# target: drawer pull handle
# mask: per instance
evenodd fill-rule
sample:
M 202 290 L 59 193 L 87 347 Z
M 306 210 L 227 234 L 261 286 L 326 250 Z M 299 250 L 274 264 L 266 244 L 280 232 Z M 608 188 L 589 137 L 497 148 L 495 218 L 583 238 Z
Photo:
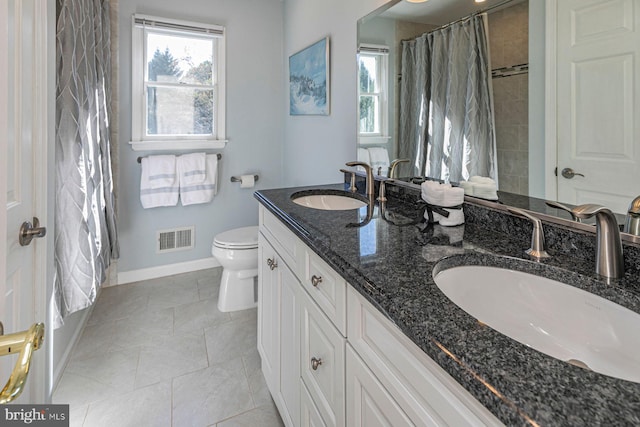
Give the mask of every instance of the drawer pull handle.
M 322 277 L 320 276 L 313 275 L 311 278 L 311 282 L 314 287 L 317 287 L 321 282 L 322 284 Z
M 271 270 L 275 270 L 273 269 L 277 268 L 277 261 L 275 261 L 275 259 L 268 258 L 267 260 L 267 264 Z
M 314 357 L 312 357 L 311 360 L 311 367 L 314 371 L 318 369 L 318 368 L 322 363 L 322 359 Z

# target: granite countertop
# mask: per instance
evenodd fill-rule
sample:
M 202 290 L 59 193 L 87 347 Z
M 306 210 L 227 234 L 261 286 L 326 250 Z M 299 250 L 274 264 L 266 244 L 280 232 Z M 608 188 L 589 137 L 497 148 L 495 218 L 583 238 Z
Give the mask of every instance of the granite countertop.
M 389 201 L 382 216 L 378 204 L 368 222 L 366 210 L 328 211 L 306 208 L 291 202 L 291 195 L 296 192 L 323 189 L 344 190 L 344 184 L 257 191 L 254 195 L 266 208 L 277 216 L 301 239 L 396 325 L 431 358 L 506 425 L 640 425 L 640 384 L 605 376 L 555 359 L 517 342 L 480 323 L 453 303 L 442 293 L 433 280 L 433 270 L 471 264 L 499 266 L 533 272 L 591 291 L 640 313 L 640 294 L 624 288 L 607 286 L 588 273 L 583 261 L 560 256 L 543 265 L 523 259 L 523 242 L 473 224 L 454 227 L 431 226 L 423 230 L 417 219 L 416 211 L 399 202 Z

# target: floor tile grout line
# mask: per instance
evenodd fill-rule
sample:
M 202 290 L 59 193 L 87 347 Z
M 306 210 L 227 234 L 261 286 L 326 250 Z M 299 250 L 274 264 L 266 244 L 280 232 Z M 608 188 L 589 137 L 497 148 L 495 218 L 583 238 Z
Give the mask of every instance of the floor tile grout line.
M 182 305 L 186 305 L 209 300 L 214 301 L 214 307 L 210 308 L 217 311 L 217 306 L 213 295 L 215 291 L 205 290 L 209 298 L 200 299 L 199 280 L 220 281 L 220 274 L 215 274 L 208 277 L 202 276 L 194 276 L 188 281 L 191 288 L 195 284 L 196 293 L 198 299 L 189 303 L 174 305 L 166 308 L 170 309 L 171 321 L 170 325 L 171 329 L 169 336 L 161 335 L 165 338 L 178 335 L 195 336 L 203 338 L 204 350 L 203 355 L 206 361 L 203 364 L 202 370 L 209 369 L 213 366 L 220 364 L 228 363 L 228 361 L 219 361 L 213 364 L 210 358 L 210 349 L 207 345 L 207 336 L 206 331 L 209 329 L 214 330 L 231 322 L 239 324 L 239 325 L 255 321 L 254 316 L 250 312 L 248 317 L 242 314 L 235 318 L 231 312 L 219 317 L 215 316 L 212 323 L 196 321 L 196 324 L 201 323 L 200 327 L 190 331 L 177 332 L 176 308 Z M 118 315 L 114 317 L 109 316 L 110 307 L 105 308 L 100 315 L 104 314 L 105 318 L 90 325 L 99 327 L 99 326 L 106 323 L 110 323 L 109 337 L 115 345 L 118 334 L 116 325 L 122 321 L 123 322 L 139 313 L 144 313 L 138 320 L 142 325 L 145 321 L 147 325 L 154 320 L 144 318 L 156 310 L 149 308 L 150 294 L 145 292 L 144 297 L 139 299 L 144 308 L 131 313 L 126 316 Z M 249 392 L 251 407 L 247 410 L 238 413 L 210 425 L 217 425 L 221 422 L 231 419 L 260 408 L 257 403 L 255 392 L 252 389 L 249 374 L 249 363 L 246 355 L 240 355 L 242 371 L 244 378 L 241 387 L 245 387 Z M 167 380 L 163 380 L 156 383 L 146 384 L 141 387 L 137 387 L 135 379 L 141 370 L 142 352 L 147 345 L 146 344 L 135 347 L 135 361 L 131 362 L 134 368 L 134 382 L 130 394 L 144 388 L 153 386 Z M 169 387 L 169 402 L 170 406 L 169 411 L 170 421 L 169 425 L 174 426 L 174 404 L 175 406 L 174 380 L 182 376 L 192 374 L 198 370 L 174 375 L 167 378 Z M 91 410 L 95 411 L 98 406 L 102 408 L 105 400 L 113 398 L 113 396 L 105 399 L 99 399 L 85 404 L 81 419 L 77 420 L 84 426 L 90 418 Z M 115 388 L 99 380 L 80 374 L 74 374 L 81 378 L 89 379 L 106 388 Z M 140 289 L 146 285 L 144 281 L 131 286 L 130 290 Z M 76 359 L 81 361 L 86 358 L 97 357 L 100 353 L 92 354 Z M 130 349 L 130 345 L 115 349 L 114 351 L 126 351 Z M 124 296 L 118 297 L 118 301 L 122 301 L 127 299 L 127 292 L 123 292 Z M 168 285 L 164 290 L 168 292 L 176 291 Z M 174 281 L 173 285 L 179 285 L 180 283 Z M 63 374 L 68 370 L 64 367 Z M 209 285 L 202 285 L 203 288 Z M 130 291 L 136 293 L 139 291 Z M 120 326 L 125 326 L 121 323 Z
M 245 355 L 241 355 L 241 360 L 243 365 L 243 369 L 245 377 L 246 384 L 250 394 L 253 405 L 253 410 L 257 407 L 253 390 L 249 379 L 249 375 L 247 367 L 247 362 L 245 358 Z

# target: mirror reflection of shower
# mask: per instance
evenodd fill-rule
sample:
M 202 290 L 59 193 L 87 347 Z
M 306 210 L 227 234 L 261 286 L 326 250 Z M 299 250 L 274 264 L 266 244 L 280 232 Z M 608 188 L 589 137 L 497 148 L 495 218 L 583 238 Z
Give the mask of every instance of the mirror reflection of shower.
M 420 22 L 411 22 L 405 18 L 401 20 L 394 17 L 393 10 L 407 5 L 399 4 L 378 16 L 360 21 L 359 32 L 360 58 L 365 58 L 367 62 L 361 59 L 359 72 L 360 86 L 359 99 L 361 124 L 364 118 L 368 127 L 359 126 L 358 153 L 364 160 L 379 165 L 373 170 L 387 171 L 385 164 L 397 157 L 407 157 L 398 142 L 408 133 L 402 129 L 423 126 L 425 121 L 423 107 L 416 108 L 415 120 L 401 125 L 400 95 L 402 86 L 401 69 L 401 41 L 414 39 L 441 26 L 442 20 L 429 25 L 427 18 Z M 528 194 L 528 2 L 515 0 L 488 13 L 488 49 L 493 77 L 489 80 L 492 89 L 495 124 L 494 133 L 496 139 L 495 156 L 497 175 L 501 190 L 521 194 Z M 400 168 L 398 176 L 411 177 L 422 175 L 445 180 L 458 181 L 460 177 L 448 179 L 448 175 L 442 175 L 439 165 L 443 161 L 432 162 L 430 168 L 413 158 L 409 167 Z M 464 150 L 465 162 L 469 163 L 478 157 L 473 146 Z M 423 144 L 416 151 L 423 157 L 436 146 Z M 365 79 L 369 70 L 373 70 L 374 79 Z M 420 145 L 420 139 L 410 135 L 415 144 Z M 445 114 L 441 116 L 445 122 L 451 118 Z M 370 66 L 375 60 L 382 65 Z M 490 176 L 490 172 L 478 174 Z

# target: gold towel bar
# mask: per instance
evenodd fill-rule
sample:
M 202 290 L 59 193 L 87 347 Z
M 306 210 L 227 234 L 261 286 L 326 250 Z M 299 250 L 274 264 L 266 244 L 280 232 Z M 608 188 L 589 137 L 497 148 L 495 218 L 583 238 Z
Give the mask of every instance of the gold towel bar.
M 19 353 L 18 359 L 8 381 L 0 393 L 0 404 L 5 404 L 14 400 L 22 393 L 29 371 L 33 351 L 38 350 L 42 345 L 44 337 L 44 323 L 32 324 L 28 331 L 0 336 L 0 356 Z

